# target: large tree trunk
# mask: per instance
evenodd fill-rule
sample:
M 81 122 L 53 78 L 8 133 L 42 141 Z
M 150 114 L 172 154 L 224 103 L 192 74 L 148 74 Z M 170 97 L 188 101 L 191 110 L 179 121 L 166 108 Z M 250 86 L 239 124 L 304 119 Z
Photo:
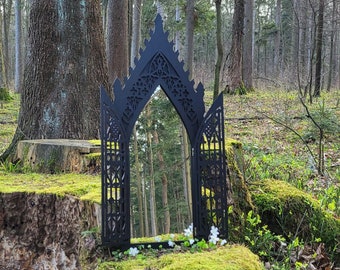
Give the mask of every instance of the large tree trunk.
M 99 86 L 107 82 L 104 52 L 104 41 L 101 24 L 100 4 L 99 0 L 75 1 L 57 1 L 31 0 L 30 23 L 28 42 L 28 51 L 25 66 L 23 89 L 21 97 L 21 108 L 18 121 L 18 127 L 11 145 L 0 159 L 6 158 L 13 151 L 18 140 L 23 139 L 60 138 L 83 139 L 97 138 L 99 134 Z
M 229 81 L 229 85 L 227 88 L 227 92 L 231 94 L 235 94 L 237 90 L 243 85 L 242 78 L 242 45 L 244 21 L 244 0 L 234 0 L 234 9 L 232 33 L 232 44 L 230 52 L 231 60 L 230 66 L 228 68 Z
M 321 78 L 322 58 L 323 33 L 324 13 L 324 0 L 319 0 L 319 12 L 317 26 L 316 48 L 316 56 L 315 77 L 315 86 L 313 95 L 314 97 L 318 97 L 320 96 L 321 82 Z
M 109 82 L 111 85 L 117 77 L 122 81 L 128 72 L 129 55 L 128 38 L 128 0 L 121 0 L 117 1 L 113 0 L 108 0 L 107 23 L 107 41 L 106 46 L 108 68 Z

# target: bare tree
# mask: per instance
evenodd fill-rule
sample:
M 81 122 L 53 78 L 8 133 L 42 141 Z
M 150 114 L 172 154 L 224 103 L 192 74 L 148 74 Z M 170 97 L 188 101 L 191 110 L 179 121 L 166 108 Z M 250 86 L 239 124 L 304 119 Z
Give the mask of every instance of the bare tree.
M 319 0 L 319 10 L 317 26 L 316 48 L 316 55 L 315 76 L 315 83 L 314 94 L 313 92 L 314 97 L 318 97 L 320 96 L 321 88 L 321 78 L 322 60 L 322 56 L 323 36 L 324 16 L 324 7 L 325 5 L 324 0 Z
M 235 94 L 237 90 L 243 85 L 242 78 L 242 55 L 243 39 L 244 17 L 244 8 L 245 0 L 234 0 L 234 10 L 232 32 L 232 43 L 230 51 L 231 62 L 228 68 L 229 85 L 227 87 L 227 92 L 231 94 Z
M 245 8 L 244 31 L 243 54 L 243 61 L 242 65 L 243 71 L 243 78 L 244 86 L 248 89 L 253 89 L 253 67 L 254 45 L 254 19 L 253 21 L 254 15 L 254 0 L 245 0 Z
M 22 78 L 23 80 L 22 73 L 22 28 L 21 17 L 22 19 L 21 12 L 21 0 L 16 0 L 15 3 L 15 91 L 17 92 L 21 92 L 22 84 Z

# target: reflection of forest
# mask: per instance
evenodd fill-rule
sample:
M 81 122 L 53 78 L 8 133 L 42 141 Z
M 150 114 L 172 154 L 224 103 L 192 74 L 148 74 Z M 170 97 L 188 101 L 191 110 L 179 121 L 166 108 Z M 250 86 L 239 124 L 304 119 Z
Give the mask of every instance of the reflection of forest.
M 181 121 L 176 111 L 166 96 L 163 91 L 156 91 L 151 100 L 141 114 L 136 124 L 134 135 L 131 139 L 130 145 L 131 177 L 131 213 L 132 237 L 147 236 L 153 236 L 161 234 L 182 232 L 188 225 L 192 223 L 189 207 L 191 196 L 188 196 L 188 181 L 185 177 L 184 171 L 184 167 L 185 160 L 190 158 L 189 156 L 185 157 L 182 152 L 183 147 L 182 142 L 182 126 Z

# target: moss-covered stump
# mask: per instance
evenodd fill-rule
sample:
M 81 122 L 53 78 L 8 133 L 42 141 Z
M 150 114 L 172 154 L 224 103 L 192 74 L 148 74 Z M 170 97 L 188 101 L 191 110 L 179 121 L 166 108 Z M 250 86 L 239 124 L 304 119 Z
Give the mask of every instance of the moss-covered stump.
M 263 269 L 262 265 L 257 256 L 244 246 L 236 245 L 217 248 L 219 249 L 211 251 L 206 251 L 194 253 L 186 252 L 188 253 L 174 253 L 152 258 L 146 257 L 142 257 L 119 262 L 105 262 L 100 264 L 97 269 L 100 270 L 142 270 L 146 269 L 169 270 L 194 270 L 198 269 L 203 270 L 259 270 Z
M 245 226 L 245 220 L 248 212 L 255 209 L 250 192 L 244 178 L 244 159 L 243 152 L 242 143 L 236 140 L 228 138 L 225 142 L 226 152 L 228 167 L 228 176 L 229 180 L 228 187 L 228 204 L 233 206 L 229 216 L 230 224 L 229 237 L 231 241 L 238 242 L 243 238 Z
M 99 168 L 100 150 L 101 152 L 100 146 L 96 145 L 89 141 L 83 140 L 55 139 L 43 139 L 41 140 L 27 140 L 19 141 L 15 158 L 16 162 L 20 162 L 23 167 L 29 167 L 31 171 L 47 173 L 70 172 L 82 173 L 87 172 L 91 173 L 100 171 Z
M 251 186 L 252 197 L 263 223 L 268 225 L 269 229 L 276 234 L 281 235 L 289 239 L 293 239 L 298 237 L 306 242 L 311 241 L 315 241 L 319 238 L 325 244 L 327 249 L 332 252 L 339 252 L 340 238 L 340 222 L 339 218 L 333 216 L 329 213 L 321 209 L 318 201 L 309 194 L 298 189 L 283 181 L 269 179 L 264 181 L 254 183 Z M 340 258 L 340 253 L 334 256 Z

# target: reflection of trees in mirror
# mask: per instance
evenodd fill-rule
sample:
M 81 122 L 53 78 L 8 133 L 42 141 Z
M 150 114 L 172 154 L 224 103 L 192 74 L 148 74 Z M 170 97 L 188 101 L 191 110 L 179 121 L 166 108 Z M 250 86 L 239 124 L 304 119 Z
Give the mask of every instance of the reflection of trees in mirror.
M 183 231 L 187 224 L 191 224 L 187 191 L 187 181 L 183 175 L 183 169 L 184 161 L 181 154 L 181 120 L 175 109 L 163 91 L 156 90 L 149 102 L 140 115 L 136 123 L 130 143 L 131 205 L 131 233 L 132 237 L 143 237 L 161 235 L 159 234 L 179 233 Z

